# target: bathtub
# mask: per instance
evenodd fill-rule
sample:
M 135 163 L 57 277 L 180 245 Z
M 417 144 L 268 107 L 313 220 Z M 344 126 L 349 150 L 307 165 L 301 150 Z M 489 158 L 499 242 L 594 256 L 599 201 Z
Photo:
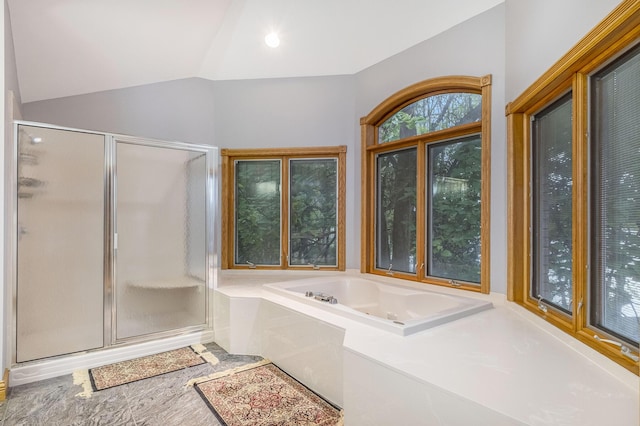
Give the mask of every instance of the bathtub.
M 376 282 L 362 278 L 343 276 L 314 278 L 262 285 L 266 290 L 328 311 L 399 335 L 406 336 L 452 321 L 462 318 L 493 307 L 491 302 L 462 296 L 445 294 L 404 286 Z

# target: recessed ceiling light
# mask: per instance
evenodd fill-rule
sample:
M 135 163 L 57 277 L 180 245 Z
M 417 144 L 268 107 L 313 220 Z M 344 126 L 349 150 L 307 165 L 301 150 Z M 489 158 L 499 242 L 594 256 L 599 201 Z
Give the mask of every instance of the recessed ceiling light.
M 274 48 L 278 47 L 280 43 L 279 35 L 275 32 L 271 32 L 265 36 L 265 42 L 269 47 Z

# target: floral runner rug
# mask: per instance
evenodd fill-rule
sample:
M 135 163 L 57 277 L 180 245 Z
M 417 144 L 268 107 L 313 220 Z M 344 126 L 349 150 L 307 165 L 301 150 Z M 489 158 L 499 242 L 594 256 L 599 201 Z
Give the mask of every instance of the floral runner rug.
M 179 349 L 108 365 L 96 368 L 90 369 L 89 373 L 93 390 L 97 391 L 144 379 L 202 364 L 206 362 L 203 358 L 190 347 L 185 347 Z
M 196 389 L 224 426 L 258 426 L 281 425 L 328 426 L 343 425 L 342 416 L 340 411 L 271 363 L 242 371 L 236 371 L 224 376 L 196 384 Z

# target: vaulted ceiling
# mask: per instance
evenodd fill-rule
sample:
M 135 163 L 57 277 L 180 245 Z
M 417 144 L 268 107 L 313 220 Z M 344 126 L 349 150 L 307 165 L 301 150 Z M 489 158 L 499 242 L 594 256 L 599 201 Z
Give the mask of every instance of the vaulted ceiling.
M 191 77 L 221 80 L 354 74 L 501 3 L 505 0 L 164 0 L 8 0 L 22 102 L 28 102 Z M 278 48 L 268 48 L 264 42 L 265 34 L 277 31 L 282 42 Z

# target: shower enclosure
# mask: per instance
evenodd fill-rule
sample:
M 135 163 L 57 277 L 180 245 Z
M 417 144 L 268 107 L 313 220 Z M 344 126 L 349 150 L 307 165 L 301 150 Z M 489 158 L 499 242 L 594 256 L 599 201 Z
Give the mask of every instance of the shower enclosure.
M 16 142 L 14 160 L 15 179 L 14 296 L 15 362 L 19 363 L 203 330 L 212 328 L 211 294 L 214 278 L 213 210 L 214 172 L 217 162 L 217 149 L 207 146 L 147 140 L 96 132 L 67 129 L 36 123 L 18 122 L 15 126 Z

